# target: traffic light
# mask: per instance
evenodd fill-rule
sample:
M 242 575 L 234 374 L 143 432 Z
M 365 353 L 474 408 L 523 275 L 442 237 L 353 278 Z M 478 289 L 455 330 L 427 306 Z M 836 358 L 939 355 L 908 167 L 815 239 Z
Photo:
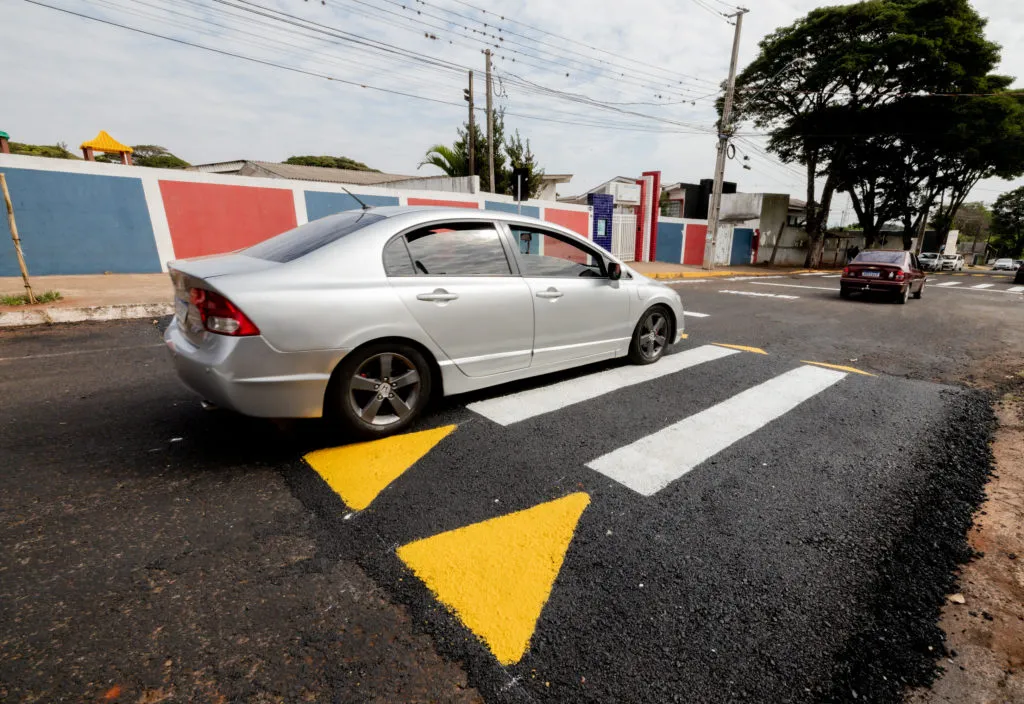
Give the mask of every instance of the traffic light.
M 469 89 L 467 88 L 468 89 L 463 89 L 464 96 L 464 100 L 468 102 L 472 102 L 472 97 Z

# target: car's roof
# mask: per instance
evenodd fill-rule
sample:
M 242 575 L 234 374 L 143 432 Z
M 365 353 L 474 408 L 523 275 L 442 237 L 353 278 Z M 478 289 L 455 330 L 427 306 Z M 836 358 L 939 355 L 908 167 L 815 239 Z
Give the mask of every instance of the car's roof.
M 370 208 L 370 212 L 389 218 L 401 215 L 420 215 L 427 219 L 435 216 L 459 218 L 477 218 L 498 220 L 531 221 L 540 224 L 550 224 L 545 221 L 529 216 L 504 211 L 441 206 L 383 206 Z

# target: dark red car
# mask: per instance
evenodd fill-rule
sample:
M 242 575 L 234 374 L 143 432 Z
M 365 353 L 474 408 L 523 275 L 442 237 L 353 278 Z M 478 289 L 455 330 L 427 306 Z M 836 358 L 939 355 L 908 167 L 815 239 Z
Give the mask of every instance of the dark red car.
M 840 283 L 840 297 L 847 298 L 854 292 L 876 292 L 890 296 L 900 303 L 906 303 L 912 294 L 915 299 L 921 297 L 926 281 L 926 276 L 914 254 L 903 250 L 867 250 L 859 254 L 843 271 Z

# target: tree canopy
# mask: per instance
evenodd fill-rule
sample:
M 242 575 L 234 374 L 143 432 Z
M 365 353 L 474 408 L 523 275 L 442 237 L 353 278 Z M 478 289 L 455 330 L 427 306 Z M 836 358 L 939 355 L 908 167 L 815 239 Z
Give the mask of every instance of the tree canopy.
M 291 156 L 282 163 L 287 164 L 353 170 L 370 171 L 379 173 L 379 170 L 371 168 L 364 163 L 342 156 L 319 156 L 306 155 L 302 156 Z
M 1000 195 L 993 206 L 992 215 L 992 229 L 995 234 L 993 240 L 994 250 L 998 255 L 1019 258 L 1024 252 L 1024 186 Z
M 806 169 L 810 250 L 807 264 L 819 264 L 825 223 L 834 192 L 847 192 L 870 245 L 886 221 L 902 223 L 905 247 L 933 204 L 944 194 L 942 211 L 936 215 L 941 229 L 949 230 L 953 216 L 979 178 L 1024 174 L 1024 110 L 1019 93 L 1007 90 L 1013 79 L 991 73 L 999 60 L 999 47 L 984 37 L 985 22 L 966 0 L 869 0 L 855 4 L 820 8 L 761 40 L 759 56 L 738 76 L 737 114 L 769 132 L 769 149 L 784 161 L 801 163 Z M 819 194 L 816 180 L 825 179 Z
M 528 139 L 524 141 L 518 131 L 506 139 L 503 110 L 497 110 L 494 115 L 493 124 L 495 172 L 495 193 L 513 195 L 513 184 L 512 169 L 522 167 L 530 169 L 530 196 L 535 197 L 539 192 L 544 172 L 539 166 Z M 469 175 L 469 127 L 468 122 L 457 129 L 458 138 L 451 147 L 439 144 L 428 149 L 420 166 L 434 165 L 448 175 L 457 177 Z M 479 123 L 475 122 L 475 174 L 479 176 L 482 190 L 489 191 L 488 143 Z
M 55 145 L 36 145 L 24 143 L 13 142 L 9 142 L 9 146 L 11 154 L 63 159 L 79 159 L 82 158 L 70 152 L 67 147 L 67 144 L 60 142 Z

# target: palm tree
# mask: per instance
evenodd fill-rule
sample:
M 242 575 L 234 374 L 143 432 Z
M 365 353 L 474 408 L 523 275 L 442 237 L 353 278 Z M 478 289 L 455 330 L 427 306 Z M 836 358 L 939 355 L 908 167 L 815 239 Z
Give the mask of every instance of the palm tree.
M 427 151 L 424 160 L 420 163 L 419 167 L 430 164 L 439 168 L 451 177 L 459 177 L 467 175 L 468 171 L 466 156 L 450 147 L 438 144 L 432 147 Z

